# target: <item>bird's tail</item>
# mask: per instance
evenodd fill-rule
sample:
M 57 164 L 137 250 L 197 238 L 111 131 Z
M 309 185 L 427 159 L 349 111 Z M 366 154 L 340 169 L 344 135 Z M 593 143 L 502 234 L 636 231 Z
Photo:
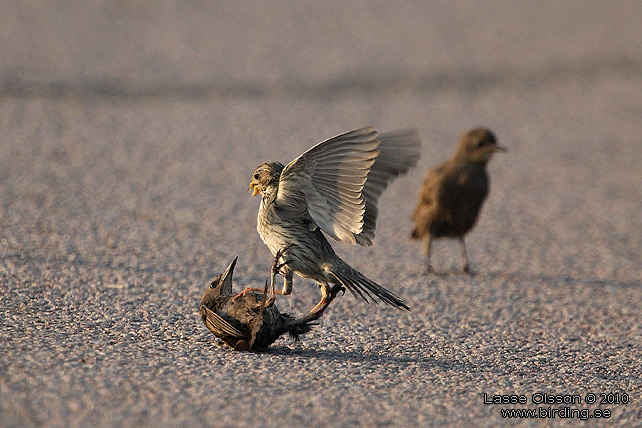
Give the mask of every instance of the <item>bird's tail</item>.
M 336 278 L 337 282 L 349 290 L 356 298 L 361 298 L 370 304 L 371 301 L 378 304 L 381 301 L 396 308 L 411 311 L 401 298 L 382 286 L 369 279 L 355 269 L 343 262 L 337 269 L 332 268 L 328 271 Z
M 286 325 L 286 329 L 289 335 L 293 339 L 297 342 L 300 340 L 300 336 L 304 334 L 309 333 L 315 325 L 319 324 L 313 320 L 297 320 L 295 319 Z

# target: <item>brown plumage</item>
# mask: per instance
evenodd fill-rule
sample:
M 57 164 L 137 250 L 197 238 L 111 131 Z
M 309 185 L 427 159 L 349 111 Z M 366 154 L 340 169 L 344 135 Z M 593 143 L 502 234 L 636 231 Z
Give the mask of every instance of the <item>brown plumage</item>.
M 233 284 L 232 277 L 237 258 L 235 258 L 224 272 L 218 275 L 210 282 L 202 296 L 199 308 L 201 318 L 207 329 L 220 339 L 222 343 L 236 350 L 265 350 L 283 334 L 287 333 L 297 342 L 301 335 L 309 332 L 316 323 L 312 322 L 321 316 L 322 312 L 313 313 L 303 318 L 298 319 L 285 313 L 280 312 L 274 303 L 274 299 L 266 299 L 267 294 L 247 293 L 238 296 L 232 293 Z M 280 266 L 276 265 L 282 253 L 278 252 L 272 271 L 272 282 Z M 337 288 L 331 296 L 332 299 L 339 290 Z
M 490 130 L 483 128 L 475 128 L 465 133 L 460 139 L 455 154 L 450 158 L 427 172 L 419 197 L 419 202 L 414 212 L 413 218 L 415 226 L 410 237 L 414 239 L 426 239 L 426 273 L 433 272 L 430 257 L 432 240 L 440 238 L 454 238 L 459 239 L 464 272 L 471 272 L 464 240 L 465 236 L 474 226 L 489 190 L 489 179 L 485 166 L 495 153 L 507 151 L 504 147 L 498 145 L 495 136 Z

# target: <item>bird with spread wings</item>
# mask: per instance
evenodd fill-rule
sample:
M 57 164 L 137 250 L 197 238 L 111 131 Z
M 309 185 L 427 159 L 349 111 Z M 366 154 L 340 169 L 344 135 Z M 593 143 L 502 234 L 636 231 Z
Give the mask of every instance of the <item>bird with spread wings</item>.
M 409 309 L 401 298 L 368 278 L 350 266 L 337 255 L 323 233 L 337 240 L 367 246 L 371 245 L 375 235 L 379 199 L 383 192 L 394 179 L 417 164 L 420 154 L 420 142 L 416 130 L 405 130 L 379 134 L 370 126 L 339 135 L 317 144 L 285 166 L 277 162 L 267 162 L 258 166 L 253 173 L 249 188 L 253 193 L 262 195 L 257 224 L 258 233 L 274 255 L 282 250 L 284 285 L 282 291 L 272 293 L 287 295 L 292 292 L 293 273 L 315 280 L 321 288 L 322 298 L 308 314 L 322 314 L 339 289 L 347 288 L 355 297 L 374 302 L 380 301 L 401 309 Z

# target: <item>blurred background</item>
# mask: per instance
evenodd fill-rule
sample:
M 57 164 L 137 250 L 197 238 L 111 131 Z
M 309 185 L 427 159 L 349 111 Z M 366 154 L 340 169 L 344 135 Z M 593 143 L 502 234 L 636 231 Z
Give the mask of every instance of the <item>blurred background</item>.
M 0 357 L 0 425 L 145 425 L 200 424 L 215 417 L 223 424 L 253 426 L 254 406 L 265 408 L 267 424 L 322 426 L 329 416 L 339 425 L 427 425 L 441 421 L 467 424 L 500 414 L 477 405 L 480 392 L 502 384 L 507 393 L 534 392 L 542 385 L 558 384 L 560 394 L 580 387 L 639 388 L 642 336 L 639 329 L 642 225 L 642 2 L 636 1 L 334 1 L 68 1 L 0 0 L 0 287 Z M 267 358 L 246 354 L 222 355 L 198 318 L 197 303 L 206 281 L 238 254 L 237 288 L 263 283 L 272 258 L 255 229 L 259 200 L 246 193 L 251 173 L 258 164 L 271 159 L 286 163 L 322 139 L 370 124 L 381 130 L 416 127 L 424 144 L 419 166 L 393 184 L 381 199 L 377 238 L 369 249 L 335 244 L 338 253 L 365 274 L 403 296 L 415 310 L 408 315 L 356 302 L 350 295 L 334 302 L 320 326 L 291 356 L 283 348 Z M 472 266 L 479 276 L 422 277 L 423 247 L 406 239 L 424 171 L 451 155 L 461 133 L 479 124 L 491 128 L 510 153 L 496 156 L 490 164 L 491 192 L 476 229 L 467 238 Z M 313 283 L 298 279 L 293 297 L 279 301 L 281 308 L 298 314 L 319 298 Z M 457 246 L 446 242 L 435 247 L 433 266 L 446 271 L 458 268 Z M 319 395 L 301 403 L 304 385 L 311 385 Z M 262 384 L 262 395 L 237 386 Z M 216 397 L 202 392 L 215 386 L 226 392 Z M 633 406 L 621 411 L 619 418 L 634 418 Z M 363 416 L 375 397 L 382 406 Z M 224 355 L 225 370 L 209 370 Z M 573 364 L 581 356 L 588 373 Z
M 396 2 L 377 1 L 297 2 L 218 2 L 68 1 L 57 4 L 35 1 L 3 2 L 1 68 L 4 93 L 18 96 L 95 95 L 135 96 L 140 95 L 209 99 L 221 96 L 257 97 L 264 96 L 330 97 L 351 94 L 377 94 L 394 92 L 431 93 L 450 89 L 479 91 L 490 86 L 546 85 L 565 79 L 585 79 L 590 77 L 637 70 L 642 37 L 637 29 L 640 6 L 636 1 L 616 1 L 607 7 L 598 1 L 580 4 L 545 1 L 523 6 L 496 0 L 482 3 L 474 1 Z
M 51 3 L 34 1 L 3 2 L 0 24 L 0 155 L 4 189 L 2 221 L 15 225 L 32 218 L 55 224 L 62 236 L 74 232 L 64 251 L 103 255 L 103 246 L 122 247 L 138 221 L 173 228 L 182 225 L 207 241 L 226 220 L 231 222 L 217 249 L 228 257 L 242 241 L 254 258 L 263 259 L 268 253 L 252 229 L 239 229 L 235 224 L 254 224 L 258 201 L 245 195 L 249 174 L 258 163 L 270 159 L 286 163 L 315 143 L 350 129 L 372 124 L 380 130 L 404 127 L 418 127 L 424 146 L 421 164 L 398 188 L 405 194 L 399 218 L 404 235 L 424 171 L 451 154 L 459 134 L 476 125 L 489 126 L 512 153 L 490 164 L 494 188 L 486 219 L 505 211 L 525 211 L 496 226 L 506 238 L 532 229 L 556 246 L 579 245 L 587 222 L 600 225 L 587 246 L 614 234 L 631 249 L 637 248 L 641 237 L 636 216 L 642 200 L 640 154 L 642 143 L 642 32 L 639 27 L 642 5 L 635 1 L 560 3 L 556 1 L 519 5 L 498 0 L 425 2 L 186 2 L 92 1 Z M 522 253 L 535 252 L 540 263 L 574 267 L 588 274 L 597 269 L 617 275 L 615 265 L 587 247 L 586 265 L 539 250 L 538 244 Z M 7 240 L 35 240 L 17 246 L 22 251 L 38 251 L 50 244 L 47 235 L 28 227 L 16 236 L 8 232 Z M 91 238 L 99 247 L 80 249 L 88 239 L 74 240 L 78 235 Z M 555 219 L 577 217 L 565 230 Z M 59 220 L 54 219 L 56 205 L 62 209 Z M 624 260 L 630 274 L 637 269 Z

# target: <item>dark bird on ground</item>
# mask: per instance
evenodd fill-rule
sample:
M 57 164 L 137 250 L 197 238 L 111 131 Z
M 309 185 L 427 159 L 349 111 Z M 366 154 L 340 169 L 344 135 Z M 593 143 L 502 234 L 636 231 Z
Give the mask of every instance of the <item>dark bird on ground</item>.
M 465 133 L 460 139 L 455 155 L 427 172 L 420 192 L 419 201 L 413 216 L 415 227 L 411 234 L 412 239 L 426 239 L 426 273 L 433 272 L 431 261 L 431 245 L 434 240 L 440 238 L 454 238 L 459 239 L 463 270 L 468 273 L 472 273 L 467 253 L 464 237 L 474 226 L 489 190 L 489 178 L 485 166 L 496 152 L 505 152 L 506 148 L 498 145 L 494 134 L 486 128 L 475 128 Z
M 309 332 L 316 323 L 313 322 L 323 314 L 316 312 L 299 319 L 285 313 L 281 313 L 274 303 L 273 299 L 267 299 L 267 280 L 263 294 L 248 293 L 236 298 L 232 291 L 233 285 L 232 277 L 237 258 L 235 258 L 223 273 L 216 276 L 207 287 L 201 299 L 199 310 L 202 320 L 209 331 L 228 345 L 237 350 L 265 350 L 283 334 L 287 333 L 297 342 L 301 335 Z M 278 258 L 275 258 L 271 277 L 273 281 L 279 268 Z M 339 288 L 330 296 L 331 301 L 339 290 Z
M 415 130 L 406 130 L 379 135 L 371 126 L 336 136 L 318 144 L 286 165 L 276 162 L 264 162 L 254 170 L 249 187 L 253 195 L 262 194 L 258 216 L 257 229 L 262 239 L 274 255 L 280 249 L 288 247 L 282 257 L 286 264 L 280 272 L 284 277 L 284 287 L 278 294 L 289 295 L 292 291 L 293 274 L 312 279 L 321 287 L 322 298 L 310 313 L 326 309 L 329 297 L 339 287 L 345 287 L 356 297 L 369 301 L 381 301 L 394 307 L 409 310 L 401 298 L 368 278 L 342 260 L 334 251 L 324 234 L 340 241 L 369 246 L 374 238 L 380 196 L 394 178 L 406 172 L 417 163 L 420 155 L 420 141 Z

